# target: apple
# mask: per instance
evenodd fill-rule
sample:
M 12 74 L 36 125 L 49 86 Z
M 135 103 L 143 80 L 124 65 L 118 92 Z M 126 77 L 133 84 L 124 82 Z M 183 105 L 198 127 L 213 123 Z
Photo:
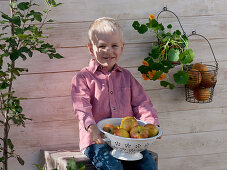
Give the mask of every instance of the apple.
M 187 73 L 189 77 L 187 84 L 188 88 L 192 90 L 196 87 L 199 86 L 200 83 L 202 79 L 201 73 L 197 70 L 195 69 L 191 69 L 191 70 L 187 72 Z
M 151 124 L 146 124 L 144 127 L 148 129 L 149 133 L 149 136 L 147 137 L 153 137 L 157 135 L 158 135 L 159 131 L 157 127 L 155 126 L 157 125 Z
M 126 117 L 121 120 L 120 128 L 122 128 L 128 131 L 129 133 L 131 129 L 135 126 L 139 125 L 137 121 L 134 117 Z
M 201 101 L 205 101 L 209 99 L 210 97 L 210 92 L 208 88 L 198 88 L 193 91 L 194 92 L 194 96 L 196 100 Z
M 216 82 L 216 78 L 214 74 L 208 72 L 204 72 L 206 73 L 203 73 L 202 77 L 201 86 L 206 87 L 204 88 L 209 88 L 213 86 L 214 86 L 214 85 Z
M 130 138 L 130 136 L 127 130 L 123 129 L 124 128 L 121 128 L 117 129 L 114 133 L 114 135 L 127 138 Z
M 134 126 L 130 131 L 130 137 L 133 138 L 141 139 L 144 138 L 148 138 L 149 137 L 149 133 L 148 129 L 141 125 L 136 125 L 138 126 Z
M 195 63 L 192 67 L 192 69 L 195 69 L 201 72 L 202 75 L 203 73 L 208 71 L 208 67 L 206 65 L 199 63 Z
M 118 130 L 118 126 L 112 124 L 108 124 L 104 126 L 103 129 L 104 131 L 110 133 L 110 134 L 114 134 L 115 131 Z

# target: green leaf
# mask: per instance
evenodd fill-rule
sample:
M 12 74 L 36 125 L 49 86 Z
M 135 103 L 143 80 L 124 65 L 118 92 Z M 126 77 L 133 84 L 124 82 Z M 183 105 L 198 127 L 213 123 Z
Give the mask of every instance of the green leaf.
M 172 48 L 171 48 L 168 53 L 168 57 L 169 61 L 178 61 L 179 59 L 179 54 L 180 54 L 179 50 Z
M 16 16 L 14 16 L 11 18 L 11 22 L 15 24 L 16 25 L 21 26 L 21 22 L 20 17 Z
M 38 168 L 40 170 L 45 170 L 40 166 L 42 165 L 36 164 L 32 164 L 36 166 L 36 168 Z
M 150 20 L 151 27 L 154 28 L 159 26 L 159 24 L 155 19 L 151 19 L 153 20 Z
M 187 49 L 179 55 L 179 59 L 180 61 L 183 65 L 188 64 L 190 64 L 193 60 L 195 56 L 193 50 L 191 49 Z
M 14 146 L 11 140 L 12 139 L 8 139 L 8 145 L 11 150 L 15 149 L 14 148 Z
M 178 84 L 184 85 L 187 84 L 189 78 L 187 73 L 181 70 L 179 71 L 173 75 L 175 82 Z
M 150 54 L 149 54 L 151 57 L 155 59 L 159 58 L 161 50 L 160 52 L 160 50 L 159 46 L 154 45 L 152 48 L 152 50 Z
M 20 113 L 24 110 L 23 109 L 22 107 L 17 105 L 16 107 L 15 105 L 15 110 L 19 113 Z
M 18 51 L 16 50 L 15 50 L 10 54 L 10 58 L 13 62 L 14 61 L 19 58 L 20 55 Z
M 52 6 L 55 7 L 62 5 L 64 3 L 58 3 L 55 5 Z
M 143 33 L 147 32 L 148 29 L 146 25 L 143 24 L 139 27 L 138 32 L 141 34 L 145 34 Z
M 54 22 L 56 21 L 51 19 L 46 22 Z
M 152 78 L 152 80 L 156 80 L 161 76 L 163 72 L 161 71 L 156 71 L 156 72 Z
M 165 87 L 169 86 L 169 89 L 173 89 L 175 86 L 171 83 L 167 81 L 160 81 L 160 85 L 164 87 Z
M 142 72 L 141 73 L 141 74 L 145 74 L 148 73 L 149 69 L 150 68 L 144 65 L 142 65 L 138 67 L 138 71 Z
M 24 165 L 24 160 L 18 155 L 17 154 L 17 159 L 20 164 L 23 165 Z
M 78 170 L 84 170 L 85 169 L 85 165 L 82 165 L 84 164 L 80 162 L 76 164 L 78 165 L 77 166 Z
M 18 50 L 22 53 L 23 52 L 27 53 L 29 57 L 32 57 L 33 56 L 33 52 L 29 49 L 26 47 L 22 47 Z
M 4 82 L 0 83 L 0 90 L 6 89 L 9 85 L 6 81 L 2 81 Z
M 2 13 L 2 18 L 5 19 L 10 20 L 11 19 L 8 15 L 0 11 L 0 13 Z
M 0 158 L 0 162 L 3 162 L 5 158 L 3 156 L 1 157 Z
M 14 33 L 18 35 L 19 34 L 24 34 L 24 30 L 23 29 L 19 27 L 15 27 L 14 29 Z
M 42 21 L 42 13 L 38 12 L 35 12 L 34 15 L 35 20 L 36 20 L 40 22 Z
M 70 159 L 67 163 L 67 170 L 76 170 L 77 166 L 76 165 L 76 161 L 74 157 Z
M 173 28 L 172 27 L 172 25 L 170 24 L 166 27 L 169 29 Z
M 17 1 L 14 1 L 10 3 L 9 6 L 14 9 L 17 7 L 16 2 Z
M 27 10 L 30 6 L 29 2 L 23 2 L 19 3 L 17 7 L 21 10 L 23 11 Z
M 48 0 L 49 5 L 54 5 L 52 6 L 56 5 L 56 4 L 55 0 Z

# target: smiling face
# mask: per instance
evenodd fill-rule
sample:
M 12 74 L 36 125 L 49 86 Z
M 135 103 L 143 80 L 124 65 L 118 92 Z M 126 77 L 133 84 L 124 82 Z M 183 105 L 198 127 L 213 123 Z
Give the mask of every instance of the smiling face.
M 88 47 L 91 55 L 95 57 L 97 62 L 103 66 L 104 67 L 106 67 L 109 72 L 112 71 L 112 70 L 114 66 L 118 61 L 120 57 L 122 54 L 124 45 L 122 41 L 122 35 L 121 33 L 117 31 L 118 32 L 111 32 L 97 33 L 95 34 L 91 44 L 88 44 Z

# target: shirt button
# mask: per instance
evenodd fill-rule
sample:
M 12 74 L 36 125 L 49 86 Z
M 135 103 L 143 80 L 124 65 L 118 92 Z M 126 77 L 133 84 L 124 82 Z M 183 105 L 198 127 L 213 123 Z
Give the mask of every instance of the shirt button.
M 110 94 L 113 94 L 113 91 L 110 91 Z
M 115 107 L 113 107 L 113 110 L 115 110 Z

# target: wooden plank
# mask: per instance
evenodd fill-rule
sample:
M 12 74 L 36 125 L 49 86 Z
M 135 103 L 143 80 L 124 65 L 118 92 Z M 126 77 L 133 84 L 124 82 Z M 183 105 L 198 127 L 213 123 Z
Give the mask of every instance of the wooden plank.
M 47 24 L 46 27 L 52 27 L 53 29 L 45 31 L 46 35 L 49 36 L 48 42 L 55 44 L 55 47 L 65 47 L 86 46 L 88 42 L 88 38 L 87 34 L 89 26 L 92 22 L 79 22 L 77 23 L 72 22 L 68 23 L 63 24 L 59 23 L 51 24 Z M 188 36 L 191 32 L 195 30 L 209 39 L 218 38 L 222 39 L 227 37 L 227 33 L 225 33 L 225 25 L 227 25 L 226 15 L 219 15 L 215 16 L 191 17 L 183 17 L 179 19 L 183 21 L 182 24 L 184 29 Z M 127 43 L 152 42 L 156 40 L 154 34 L 149 32 L 149 31 L 144 34 L 139 34 L 132 26 L 134 20 L 119 20 L 119 23 L 122 27 L 124 35 L 124 41 Z M 172 23 L 175 28 L 180 29 L 178 21 L 174 18 L 166 18 L 162 21 L 164 25 Z M 146 23 L 148 19 L 139 19 L 140 23 Z M 209 29 L 207 29 L 207 25 L 209 25 Z M 61 33 L 64 32 L 64 34 Z
M 85 0 L 84 1 L 78 0 L 68 0 L 63 2 L 63 5 L 56 8 L 51 11 L 50 16 L 59 22 L 70 22 L 91 21 L 97 18 L 104 16 L 108 16 L 120 19 L 145 18 L 151 13 L 157 14 L 161 11 L 164 6 L 167 6 L 169 10 L 173 11 L 179 16 L 190 16 L 207 15 L 211 15 L 226 14 L 225 5 L 226 7 L 227 3 L 225 0 L 214 0 L 216 1 L 208 0 L 201 0 L 198 6 L 197 0 L 186 1 L 188 0 L 166 0 L 154 1 L 142 0 L 138 2 L 133 2 L 133 4 L 130 0 L 114 1 L 107 1 L 103 2 L 98 0 L 89 1 Z M 0 6 L 0 10 L 8 8 L 8 2 L 3 1 Z M 41 5 L 38 9 L 44 10 L 45 6 L 45 1 L 40 1 L 36 3 L 38 3 Z M 190 9 L 193 8 L 193 10 Z
M 180 134 L 163 136 L 161 140 L 156 140 L 151 146 L 149 149 L 159 154 L 159 158 L 161 159 L 166 158 L 164 159 L 170 158 L 186 156 L 210 154 L 227 152 L 227 143 L 225 142 L 227 139 L 227 129 L 222 129 L 224 130 L 216 131 L 212 131 L 197 133 Z
M 74 120 L 56 121 L 49 122 L 29 123 L 26 124 L 26 128 L 14 126 L 15 125 L 11 125 L 12 130 L 9 137 L 17 148 L 24 149 L 34 147 L 39 147 L 56 146 L 54 147 L 61 146 L 74 146 L 79 147 L 79 144 L 78 126 L 75 119 Z
M 159 166 L 161 170 L 168 170 L 172 169 L 177 170 L 183 170 L 181 169 L 188 170 L 193 170 L 191 169 L 198 170 L 226 170 L 227 168 L 227 160 L 226 162 L 227 157 L 227 153 L 226 152 L 224 153 L 218 153 L 203 155 L 196 155 L 171 158 L 167 158 L 159 159 Z
M 54 59 L 50 60 L 48 56 L 42 54 L 36 53 L 34 54 L 33 58 L 28 58 L 26 61 L 18 60 L 18 66 L 28 68 L 29 72 L 27 73 L 38 73 L 68 71 L 77 71 L 87 66 L 89 61 L 91 57 L 88 51 L 87 47 L 80 47 L 78 48 L 58 48 L 57 51 L 65 57 L 62 59 Z M 141 63 L 143 59 L 147 56 L 151 49 L 153 43 L 149 43 L 145 44 L 125 44 L 124 52 L 120 59 L 119 65 L 123 67 L 138 67 Z M 190 46 L 194 51 L 196 55 L 195 62 L 214 61 L 214 59 L 210 49 L 208 45 L 205 41 L 199 40 L 193 40 Z M 212 40 L 210 42 L 213 48 L 215 54 L 218 61 L 222 61 L 225 60 L 225 55 L 227 52 L 227 48 L 226 50 L 227 43 L 226 39 L 218 39 Z

